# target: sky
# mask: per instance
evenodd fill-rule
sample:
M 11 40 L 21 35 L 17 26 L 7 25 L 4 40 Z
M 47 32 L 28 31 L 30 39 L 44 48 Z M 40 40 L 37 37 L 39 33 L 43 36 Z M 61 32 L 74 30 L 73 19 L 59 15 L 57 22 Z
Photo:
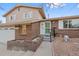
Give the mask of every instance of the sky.
M 77 3 L 66 3 L 56 4 L 56 2 L 53 6 L 53 4 L 43 3 L 23 3 L 26 5 L 34 6 L 39 7 L 43 7 L 45 14 L 47 18 L 54 18 L 59 17 L 70 16 L 79 15 L 79 4 Z M 0 11 L 0 20 L 3 22 L 5 22 L 5 18 L 2 16 L 13 7 L 17 4 L 15 3 L 0 3 L 0 8 L 1 6 Z M 4 9 L 1 9 L 2 8 Z

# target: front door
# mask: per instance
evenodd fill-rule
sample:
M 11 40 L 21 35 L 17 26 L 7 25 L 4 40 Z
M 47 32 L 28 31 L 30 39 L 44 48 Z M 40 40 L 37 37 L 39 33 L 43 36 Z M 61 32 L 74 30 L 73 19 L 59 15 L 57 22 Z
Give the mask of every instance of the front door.
M 51 27 L 51 22 L 49 21 L 44 21 L 46 22 L 41 22 L 40 25 L 40 34 L 45 35 L 50 35 Z
M 46 21 L 45 24 L 45 35 L 50 35 L 51 29 L 51 22 L 50 21 Z

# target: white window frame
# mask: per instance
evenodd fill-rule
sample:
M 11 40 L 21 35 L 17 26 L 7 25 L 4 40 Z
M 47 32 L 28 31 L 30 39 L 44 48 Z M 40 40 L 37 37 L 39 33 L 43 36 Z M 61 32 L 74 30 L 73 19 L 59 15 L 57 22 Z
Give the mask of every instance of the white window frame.
M 73 28 L 71 27 L 71 28 L 69 28 L 69 26 L 67 25 L 67 28 L 64 28 L 64 24 L 63 23 L 64 20 L 59 20 L 59 24 L 58 25 L 59 26 L 59 29 L 79 29 L 79 28 Z M 79 19 L 67 19 L 68 21 L 71 20 L 72 22 L 73 20 L 79 20 Z M 68 23 L 69 24 L 69 23 Z
M 20 12 L 20 8 L 17 8 L 17 11 Z
M 15 21 L 16 19 L 16 14 L 15 14 L 10 17 L 12 17 L 11 21 Z
M 30 17 L 28 18 L 32 18 L 32 14 L 33 14 L 31 10 L 29 13 L 29 15 Z
M 28 14 L 26 12 L 25 17 L 26 20 L 28 18 Z
M 63 29 L 63 20 L 59 20 L 58 23 L 58 27 L 59 29 Z
M 13 21 L 17 20 L 16 19 L 16 15 L 17 14 L 13 15 Z
M 32 12 L 27 12 L 29 13 L 24 13 L 24 17 L 23 15 L 24 19 L 28 19 L 32 18 Z M 27 16 L 26 17 L 26 15 L 27 15 Z

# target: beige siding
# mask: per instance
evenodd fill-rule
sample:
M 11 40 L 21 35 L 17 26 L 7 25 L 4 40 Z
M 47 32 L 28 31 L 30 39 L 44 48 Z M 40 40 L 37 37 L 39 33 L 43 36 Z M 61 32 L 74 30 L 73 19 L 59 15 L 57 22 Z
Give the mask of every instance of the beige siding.
M 20 21 L 21 20 L 22 21 L 22 20 L 27 20 L 27 19 L 24 18 L 24 14 L 27 14 L 28 13 L 28 14 L 31 13 L 32 15 L 31 15 L 32 16 L 32 19 L 42 19 L 42 16 L 40 14 L 38 9 L 33 9 L 33 8 L 24 8 L 24 7 L 20 7 L 20 11 L 18 11 L 18 9 L 16 9 L 12 12 L 6 16 L 6 22 L 11 22 L 16 20 L 16 21 Z M 15 20 L 11 20 L 11 16 L 13 16 L 16 15 Z M 28 20 L 29 20 L 29 19 Z

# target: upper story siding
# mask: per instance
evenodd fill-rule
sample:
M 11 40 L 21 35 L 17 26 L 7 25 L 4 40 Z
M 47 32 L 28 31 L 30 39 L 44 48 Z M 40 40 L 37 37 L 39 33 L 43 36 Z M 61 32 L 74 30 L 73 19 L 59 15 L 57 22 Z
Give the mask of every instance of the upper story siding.
M 40 13 L 38 9 L 30 8 L 26 7 L 28 8 L 22 7 L 18 7 L 20 8 L 17 8 L 10 13 L 6 16 L 6 22 L 13 22 L 26 20 L 35 19 L 42 19 L 43 18 Z M 25 14 L 28 14 L 32 17 L 25 18 Z

